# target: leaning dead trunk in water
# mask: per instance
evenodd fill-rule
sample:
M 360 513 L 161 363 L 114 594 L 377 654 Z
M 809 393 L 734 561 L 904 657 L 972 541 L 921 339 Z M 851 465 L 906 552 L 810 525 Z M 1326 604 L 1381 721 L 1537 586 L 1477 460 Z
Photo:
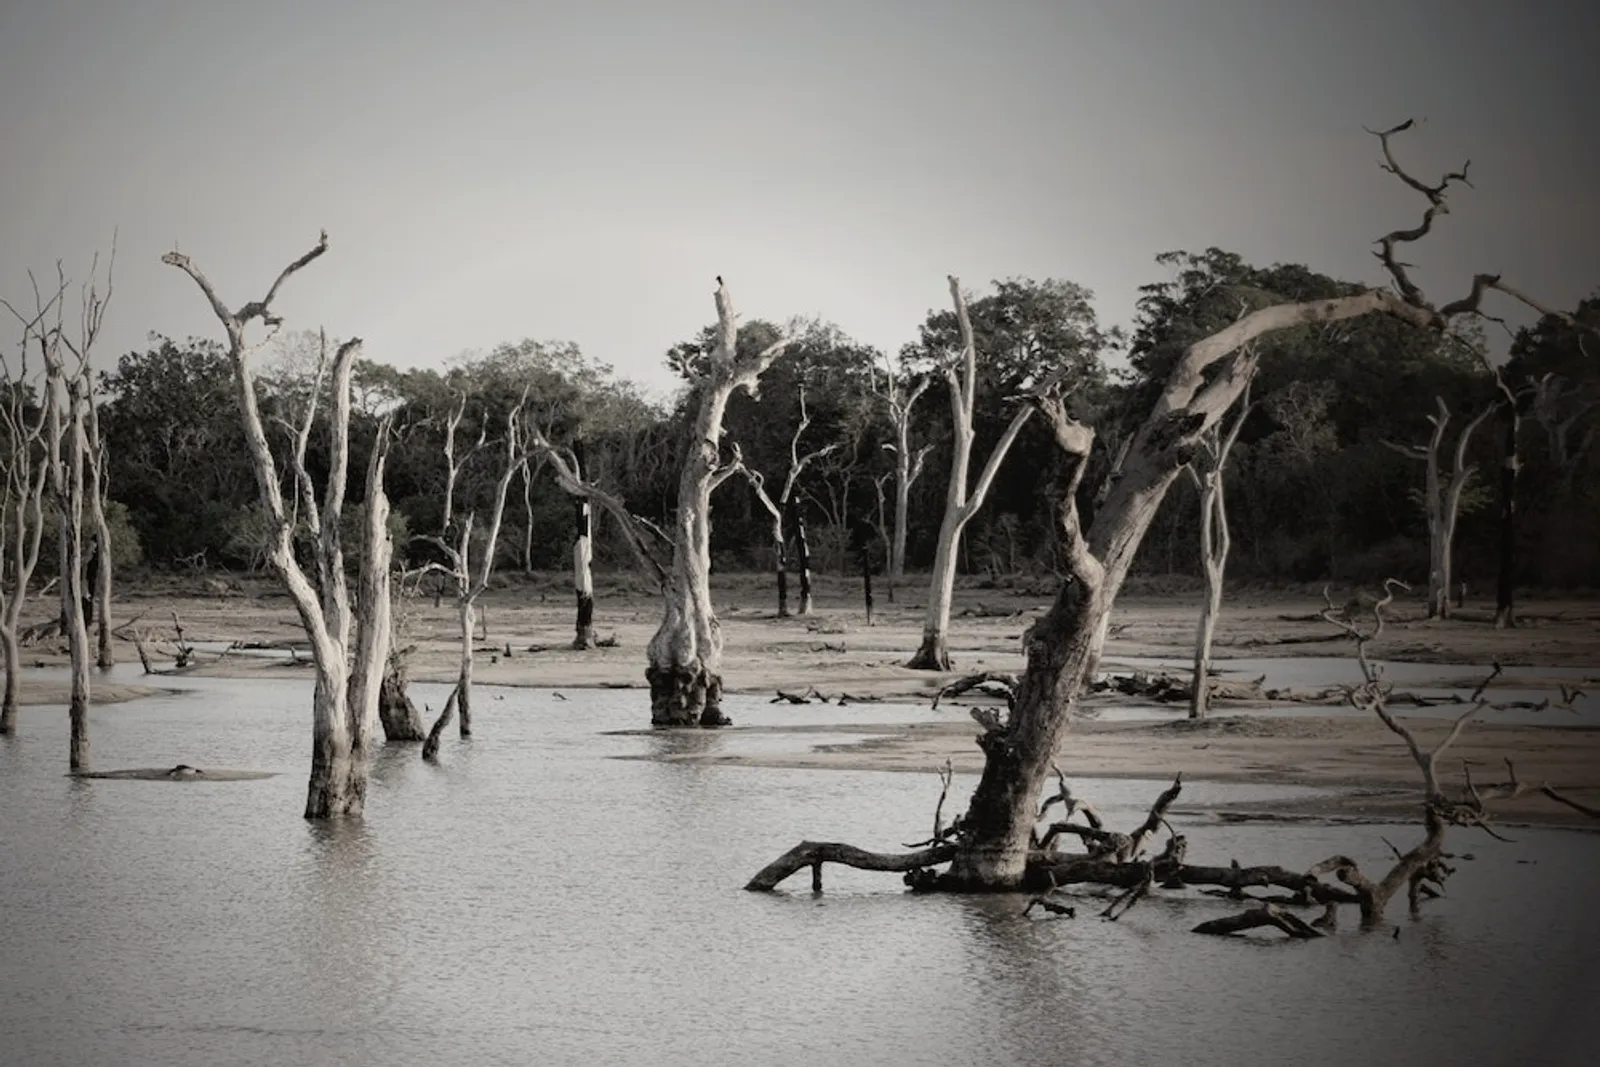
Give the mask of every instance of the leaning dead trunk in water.
M 1020 407 L 1005 430 L 969 493 L 968 479 L 974 432 L 973 427 L 976 387 L 976 358 L 975 341 L 966 303 L 957 278 L 951 275 L 948 280 L 960 333 L 962 348 L 959 369 L 954 363 L 943 368 L 950 389 L 953 443 L 945 509 L 940 528 L 930 585 L 921 645 L 906 666 L 913 669 L 948 671 L 951 667 L 947 641 L 960 543 L 965 528 L 980 509 L 999 469 L 1033 410 L 1026 403 Z
M 986 765 L 953 840 L 940 839 L 922 854 L 872 858 L 878 869 L 920 869 L 917 885 L 962 890 L 1013 890 L 1024 885 L 1046 775 L 1098 653 L 1098 638 L 1121 585 L 1165 493 L 1208 431 L 1236 401 L 1254 371 L 1255 355 L 1247 348 L 1253 340 L 1288 329 L 1382 313 L 1426 330 L 1443 331 L 1456 316 L 1475 313 L 1490 288 L 1518 295 L 1490 274 L 1475 277 L 1470 295 L 1438 308 L 1429 303 L 1395 257 L 1395 244 L 1421 240 L 1444 203 L 1445 188 L 1465 175 L 1453 174 L 1430 187 L 1404 173 L 1390 151 L 1389 138 L 1412 125 L 1407 123 L 1379 134 L 1388 169 L 1431 201 L 1420 227 L 1393 231 L 1380 239 L 1380 257 L 1399 290 L 1377 289 L 1336 298 L 1270 306 L 1246 314 L 1227 327 L 1190 345 L 1175 364 L 1157 401 L 1130 444 L 1121 474 L 1085 535 L 1080 532 L 1076 496 L 1094 432 L 1070 418 L 1059 401 L 1047 395 L 1033 400 L 1049 421 L 1058 447 L 1070 458 L 1069 480 L 1057 503 L 1057 518 L 1068 574 L 1050 610 L 1023 636 L 1027 662 L 1010 714 L 978 713 Z M 1405 879 L 1428 865 L 1427 847 L 1396 866 Z M 926 869 L 949 860 L 949 871 L 934 876 Z M 760 878 L 750 888 L 767 888 Z
M 267 557 L 295 606 L 310 643 L 315 669 L 313 704 L 313 755 L 304 814 L 309 820 L 361 814 L 364 809 L 371 744 L 382 674 L 389 652 L 388 564 L 391 545 L 387 524 L 388 502 L 381 482 L 390 429 L 387 419 L 380 426 L 366 485 L 368 524 L 357 616 L 353 621 L 340 529 L 348 474 L 351 375 L 360 340 L 341 343 L 330 361 L 324 336 L 314 385 L 293 445 L 293 483 L 298 496 L 298 517 L 286 507 L 279 470 L 264 429 L 244 330 L 256 318 L 273 327 L 281 321 L 268 310 L 284 280 L 327 251 L 325 231 L 315 247 L 281 271 L 264 298 L 230 312 L 202 272 L 182 252 L 166 252 L 161 261 L 183 271 L 196 283 L 224 329 L 233 370 L 236 399 L 262 508 L 273 527 Z M 320 503 L 305 457 L 324 380 L 329 380 L 328 474 Z M 312 530 L 311 553 L 316 580 L 306 572 L 295 550 L 296 518 Z M 352 647 L 352 623 L 358 628 Z
M 699 382 L 697 407 L 679 479 L 677 510 L 671 531 L 673 558 L 665 573 L 663 621 L 647 646 L 646 678 L 650 686 L 652 725 L 659 727 L 723 725 L 729 721 L 720 709 L 722 635 L 709 592 L 710 497 L 713 491 L 743 466 L 737 459 L 725 465 L 720 462 L 719 447 L 727 401 L 735 390 L 754 388 L 761 374 L 789 343 L 786 337 L 755 354 L 740 356 L 737 350 L 737 324 L 729 295 L 720 282 L 715 297 L 719 323 L 715 343 Z

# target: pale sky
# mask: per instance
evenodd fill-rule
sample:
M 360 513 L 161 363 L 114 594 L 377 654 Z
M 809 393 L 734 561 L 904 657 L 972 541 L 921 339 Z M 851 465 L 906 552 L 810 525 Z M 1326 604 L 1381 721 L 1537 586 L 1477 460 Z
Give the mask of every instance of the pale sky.
M 1435 239 L 1405 256 L 1435 300 L 1456 297 L 1474 271 L 1493 271 L 1564 308 L 1600 286 L 1599 95 L 1592 71 L 1600 5 L 1577 0 L 1053 0 L 898 0 L 360 3 L 331 0 L 7 0 L 0 14 L 0 296 L 27 298 L 27 268 L 49 272 L 60 257 L 77 276 L 119 231 L 116 288 L 101 359 L 143 346 L 147 333 L 217 335 L 218 327 L 191 281 L 158 260 L 174 244 L 192 256 L 233 306 L 259 297 L 280 268 L 329 230 L 331 251 L 286 287 L 276 306 L 291 326 L 365 337 L 369 357 L 412 367 L 527 336 L 569 340 L 656 391 L 670 382 L 661 354 L 715 317 L 710 293 L 720 273 L 746 318 L 820 314 L 859 339 L 894 352 L 946 298 L 946 273 L 981 291 L 996 276 L 1064 277 L 1094 289 L 1105 321 L 1128 322 L 1139 284 L 1158 279 L 1157 252 L 1220 245 L 1258 262 L 1294 261 L 1354 279 L 1382 282 L 1369 242 L 1385 230 L 1415 222 L 1422 202 L 1376 168 L 1377 143 L 1360 128 L 1426 117 L 1396 148 L 1427 179 L 1471 156 L 1476 189 L 1460 190 Z

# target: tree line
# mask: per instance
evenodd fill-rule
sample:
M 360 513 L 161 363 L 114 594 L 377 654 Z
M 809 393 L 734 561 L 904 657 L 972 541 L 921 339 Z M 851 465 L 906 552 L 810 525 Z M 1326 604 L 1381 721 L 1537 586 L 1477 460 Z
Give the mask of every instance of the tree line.
M 751 474 L 720 490 L 710 535 L 712 567 L 726 571 L 766 570 L 794 560 L 793 529 L 803 523 L 812 567 L 834 574 L 856 573 L 862 552 L 891 580 L 934 565 L 958 439 L 969 435 L 971 482 L 1009 432 L 1025 384 L 1068 372 L 1074 409 L 1102 427 L 1084 483 L 1092 489 L 1109 477 L 1131 426 L 1187 342 L 1259 305 L 1345 294 L 1362 288 L 1292 264 L 1256 268 L 1232 253 L 1212 249 L 1158 257 L 1170 276 L 1145 287 L 1131 332 L 1101 327 L 1085 288 L 1064 280 L 1003 279 L 968 301 L 977 357 L 972 383 L 953 382 L 939 371 L 960 344 L 953 310 L 930 312 L 913 341 L 891 357 L 820 321 L 796 324 L 786 354 L 764 374 L 757 393 L 729 397 L 723 429 Z M 1487 590 L 1497 577 L 1501 529 L 1496 494 L 1508 443 L 1482 326 L 1445 336 L 1402 322 L 1372 316 L 1333 326 L 1302 327 L 1264 341 L 1252 403 L 1223 472 L 1229 508 L 1231 578 L 1244 581 L 1372 583 L 1393 575 L 1425 582 L 1430 564 L 1425 469 L 1404 450 L 1428 445 L 1437 402 L 1450 411 L 1444 451 L 1481 415 L 1466 443 L 1454 541 L 1456 582 Z M 679 465 L 694 412 L 693 376 L 709 345 L 712 329 L 668 349 L 665 360 L 685 381 L 675 400 L 658 404 L 570 342 L 519 340 L 433 368 L 403 370 L 365 358 L 353 366 L 355 440 L 366 441 L 380 416 L 392 413 L 398 433 L 388 472 L 400 560 L 425 557 L 431 548 L 409 537 L 443 530 L 446 426 L 459 403 L 457 502 L 486 514 L 498 477 L 493 449 L 477 446 L 527 390 L 527 411 L 553 441 L 583 440 L 587 467 L 634 513 L 667 525 L 675 506 Z M 263 569 L 263 526 L 225 348 L 211 339 L 158 337 L 99 376 L 115 552 L 121 561 L 166 570 Z M 1516 392 L 1522 511 L 1515 526 L 1520 583 L 1564 589 L 1600 585 L 1600 506 L 1594 442 L 1600 373 L 1565 320 L 1550 315 L 1517 334 L 1501 375 Z M 998 578 L 1062 570 L 1048 489 L 1061 464 L 1040 422 L 1023 423 L 956 547 L 956 570 Z M 560 570 L 568 565 L 571 507 L 549 465 L 535 459 L 514 477 L 496 562 L 501 569 Z M 1202 575 L 1200 487 L 1187 479 L 1176 484 L 1134 562 L 1134 573 Z M 274 448 L 289 446 L 287 414 L 303 403 L 314 369 L 314 334 L 281 336 L 264 351 L 256 388 Z M 633 565 L 625 536 L 597 514 L 595 563 L 606 569 Z M 780 325 L 760 320 L 740 324 L 738 347 L 755 352 L 780 336 Z M 969 406 L 969 430 L 951 416 L 952 401 Z M 325 467 L 316 435 L 307 462 Z M 1572 313 L 1593 316 L 1600 304 L 1591 298 Z

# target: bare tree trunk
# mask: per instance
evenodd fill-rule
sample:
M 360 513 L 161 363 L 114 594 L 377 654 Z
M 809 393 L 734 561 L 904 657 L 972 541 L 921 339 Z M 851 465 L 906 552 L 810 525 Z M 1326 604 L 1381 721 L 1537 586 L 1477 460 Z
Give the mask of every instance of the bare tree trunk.
M 457 686 L 459 723 L 459 736 L 464 739 L 471 736 L 471 720 L 470 703 L 474 656 L 474 635 L 476 623 L 475 605 L 468 599 L 462 598 L 459 607 L 461 634 L 460 660 Z
M 960 330 L 962 349 L 959 369 L 954 365 L 944 367 L 951 395 L 953 444 L 951 469 L 947 489 L 946 506 L 939 533 L 921 645 L 906 666 L 913 669 L 946 671 L 950 669 L 947 641 L 955 575 L 963 531 L 982 505 L 998 470 L 1034 408 L 1022 404 L 1007 427 L 969 493 L 967 484 L 972 444 L 976 386 L 976 358 L 975 343 L 967 306 L 956 276 L 949 277 L 949 286 Z
M 574 496 L 575 534 L 573 550 L 574 568 L 574 582 L 577 604 L 575 635 L 572 647 L 576 650 L 589 650 L 597 647 L 593 619 L 594 607 L 592 569 L 592 518 L 590 502 L 586 496 Z M 574 456 L 578 478 L 582 478 L 584 459 L 583 445 L 581 439 L 574 444 Z
M 392 658 L 381 682 L 378 707 L 379 718 L 387 741 L 391 743 L 421 742 L 426 737 L 419 712 L 408 694 L 407 680 L 403 668 Z
M 388 590 L 383 584 L 382 606 L 375 590 L 388 580 L 388 503 L 382 487 L 383 460 L 390 426 L 384 421 L 368 472 L 368 524 L 367 554 L 363 560 L 355 663 L 351 663 L 352 614 L 340 532 L 348 473 L 351 375 L 360 341 L 353 338 L 340 345 L 331 360 L 327 479 L 320 504 L 305 458 L 318 400 L 330 362 L 324 337 L 315 384 L 293 446 L 293 482 L 298 495 L 298 515 L 314 532 L 312 551 L 315 580 L 303 568 L 295 552 L 295 518 L 285 506 L 281 477 L 261 419 L 244 330 L 256 318 L 271 326 L 281 321 L 268 308 L 287 278 L 327 252 L 325 231 L 314 248 L 281 271 L 264 298 L 231 312 L 204 275 L 182 252 L 164 253 L 162 262 L 184 271 L 199 288 L 226 332 L 238 407 L 262 506 L 274 527 L 268 558 L 294 603 L 311 645 L 316 674 L 313 702 L 313 752 L 304 817 L 311 819 L 361 815 L 365 800 L 371 727 L 376 717 L 380 681 L 389 650 Z
M 0 649 L 4 655 L 5 678 L 3 702 L 0 702 L 0 736 L 9 736 L 15 734 L 18 717 L 18 684 L 21 670 L 20 647 L 14 627 L 0 627 Z
M 1209 678 L 1212 646 L 1217 616 L 1220 612 L 1226 563 L 1231 547 L 1231 538 L 1226 510 L 1225 473 L 1227 459 L 1243 425 L 1253 409 L 1248 382 L 1240 401 L 1240 412 L 1225 435 L 1217 428 L 1202 440 L 1209 459 L 1202 473 L 1197 474 L 1193 463 L 1187 468 L 1200 488 L 1200 518 L 1201 560 L 1205 573 L 1207 588 L 1197 629 L 1189 717 L 1197 720 L 1206 717 L 1210 690 Z
M 525 575 L 530 575 L 534 573 L 533 559 L 534 533 L 534 516 L 532 490 L 534 471 L 531 465 L 526 465 L 522 472 L 522 484 L 524 519 L 522 551 L 522 567 Z
M 894 583 L 903 578 L 908 527 L 908 509 L 910 489 L 921 473 L 926 455 L 932 446 L 922 446 L 913 457 L 910 447 L 910 427 L 914 406 L 930 385 L 932 379 L 924 376 L 907 394 L 898 381 L 893 364 L 889 363 L 885 369 L 885 384 L 882 390 L 877 389 L 874 375 L 874 389 L 885 401 L 895 436 L 893 447 L 895 454 L 895 505 L 892 537 L 889 548 L 888 575 L 891 602 Z
M 802 508 L 797 501 L 792 501 L 790 506 L 796 549 L 796 564 L 798 575 L 800 604 L 798 614 L 802 617 L 810 617 L 813 613 L 813 595 L 808 536 Z
M 87 427 L 88 432 L 87 481 L 87 494 L 96 550 L 90 593 L 93 599 L 97 646 L 96 665 L 103 670 L 115 665 L 110 609 L 113 586 L 112 544 L 106 506 L 109 496 L 106 447 L 100 433 L 97 403 L 92 395 L 88 398 Z
M 872 581 L 872 565 L 870 553 L 864 546 L 862 553 L 862 565 L 863 589 L 866 623 L 869 627 L 874 625 L 874 603 Z
M 1496 594 L 1496 611 L 1494 625 L 1496 629 L 1517 627 L 1514 599 L 1515 585 L 1517 500 L 1520 466 L 1519 447 L 1521 414 L 1515 396 L 1501 383 L 1507 397 L 1504 407 L 1506 425 L 1503 463 L 1501 468 L 1498 563 Z
M 1441 473 L 1439 463 L 1439 453 L 1451 415 L 1443 398 L 1436 396 L 1437 413 L 1428 417 L 1434 428 L 1427 446 L 1411 446 L 1385 442 L 1394 450 L 1424 462 L 1426 466 L 1424 497 L 1429 536 L 1430 561 L 1427 597 L 1428 618 L 1448 619 L 1451 609 L 1453 540 L 1462 494 L 1474 471 L 1466 462 L 1466 453 L 1473 433 L 1494 409 L 1491 405 L 1468 423 L 1459 434 L 1454 452 L 1452 468 L 1448 474 Z

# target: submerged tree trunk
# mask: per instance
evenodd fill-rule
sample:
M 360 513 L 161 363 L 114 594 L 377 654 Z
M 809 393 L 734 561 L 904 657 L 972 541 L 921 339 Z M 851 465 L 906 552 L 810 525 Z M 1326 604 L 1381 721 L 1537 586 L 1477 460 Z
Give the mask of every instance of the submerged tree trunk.
M 0 629 L 0 650 L 4 656 L 5 678 L 3 701 L 0 705 L 0 737 L 15 734 L 18 718 L 18 684 L 21 667 L 19 643 L 14 628 Z
M 261 504 L 273 526 L 268 558 L 295 606 L 311 645 L 315 671 L 312 765 L 304 814 L 308 820 L 360 815 L 364 809 L 371 735 L 376 721 L 379 691 L 391 640 L 388 574 L 392 546 L 387 525 L 389 504 L 382 485 L 391 424 L 382 419 L 368 466 L 366 547 L 361 564 L 353 647 L 352 614 L 340 528 L 348 478 L 352 371 L 361 342 L 355 338 L 340 344 L 330 361 L 324 337 L 315 385 L 294 441 L 291 479 L 298 498 L 298 515 L 314 532 L 311 550 L 315 579 L 306 572 L 295 552 L 295 518 L 285 505 L 283 482 L 261 418 L 245 330 L 252 320 L 278 321 L 268 308 L 280 287 L 290 276 L 327 252 L 325 231 L 314 248 L 282 270 L 264 298 L 230 312 L 203 273 L 181 252 L 164 253 L 161 262 L 180 269 L 195 282 L 225 330 L 239 412 Z M 305 458 L 325 373 L 330 399 L 327 421 L 328 472 L 320 502 Z
M 410 698 L 404 670 L 392 660 L 380 683 L 378 702 L 378 715 L 386 740 L 391 743 L 409 743 L 422 741 L 426 737 L 419 712 Z
M 663 580 L 664 619 L 647 646 L 646 678 L 650 688 L 652 725 L 659 727 L 718 726 L 730 722 L 720 709 L 722 636 L 709 593 L 710 498 L 713 490 L 744 467 L 738 459 L 727 465 L 720 464 L 719 446 L 727 400 L 736 389 L 754 387 L 760 375 L 790 342 L 785 337 L 759 352 L 746 355 L 738 353 L 736 318 L 726 289 L 719 283 L 715 296 L 718 315 L 717 338 L 703 375 L 697 383 L 698 401 L 680 476 L 672 538 L 673 558 Z

